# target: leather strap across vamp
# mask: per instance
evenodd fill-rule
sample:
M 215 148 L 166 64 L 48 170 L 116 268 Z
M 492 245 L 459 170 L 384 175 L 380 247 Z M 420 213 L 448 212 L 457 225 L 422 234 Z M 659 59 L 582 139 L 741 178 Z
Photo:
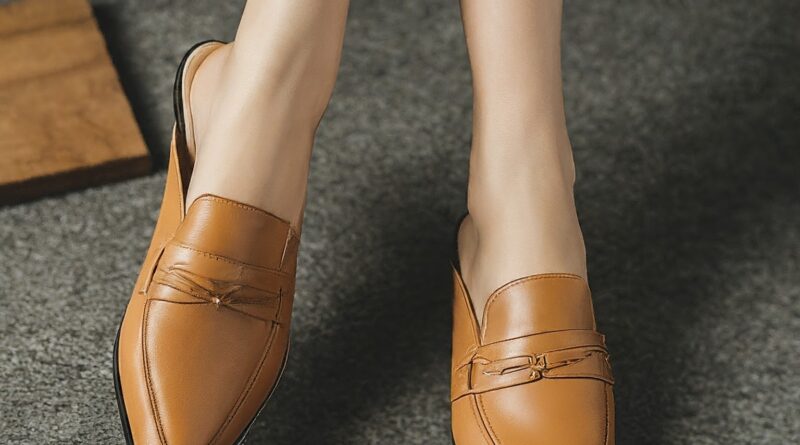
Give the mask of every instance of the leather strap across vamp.
M 131 300 L 121 328 L 118 359 L 122 396 L 133 442 L 137 444 L 234 444 L 253 420 L 277 382 L 287 354 L 298 239 L 287 223 L 265 212 L 236 202 L 213 196 L 203 196 L 194 202 L 173 236 L 146 261 L 140 285 Z
M 176 126 L 173 133 L 163 201 L 151 242 L 119 329 L 114 358 L 115 382 L 124 436 L 128 444 L 194 445 L 201 444 L 228 445 L 242 443 L 247 432 L 274 389 L 286 363 L 299 243 L 299 236 L 287 221 L 258 208 L 218 196 L 204 195 L 190 203 L 185 201 L 193 167 L 186 131 L 191 130 L 190 110 L 185 106 L 194 74 L 202 61 L 221 46 L 220 42 L 201 42 L 188 51 L 178 70 L 175 87 Z
M 580 277 L 568 274 L 541 274 L 518 279 L 496 290 L 489 299 L 483 316 L 483 326 L 479 327 L 469 296 L 458 271 L 454 269 L 454 317 L 451 392 L 453 437 L 457 445 L 536 445 L 540 444 L 579 445 L 606 445 L 614 443 L 614 407 L 612 387 L 614 383 L 604 336 L 596 331 L 590 293 L 585 281 Z

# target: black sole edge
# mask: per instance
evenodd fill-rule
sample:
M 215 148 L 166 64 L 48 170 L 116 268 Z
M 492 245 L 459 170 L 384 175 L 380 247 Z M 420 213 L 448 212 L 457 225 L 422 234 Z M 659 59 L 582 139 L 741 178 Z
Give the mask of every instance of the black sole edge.
M 130 426 L 126 410 L 124 404 L 119 373 L 118 356 L 119 340 L 122 324 L 120 321 L 115 339 L 114 346 L 114 361 L 113 365 L 115 390 L 118 408 L 118 411 L 126 444 L 131 445 L 133 444 L 133 438 L 130 430 Z

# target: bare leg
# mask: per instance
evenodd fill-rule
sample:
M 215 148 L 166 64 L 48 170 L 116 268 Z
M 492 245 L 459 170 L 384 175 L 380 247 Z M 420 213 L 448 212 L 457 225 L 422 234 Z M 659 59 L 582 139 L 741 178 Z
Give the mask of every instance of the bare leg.
M 301 226 L 310 156 L 316 129 L 331 95 L 338 69 L 349 0 L 248 0 L 234 42 L 216 51 L 204 61 L 194 80 L 191 100 L 197 155 L 187 199 L 189 203 L 204 193 L 211 193 L 259 207 L 287 220 L 298 230 Z
M 473 73 L 474 105 L 473 144 L 471 153 L 468 204 L 470 215 L 459 232 L 459 245 L 462 273 L 479 318 L 490 294 L 500 286 L 517 278 L 539 273 L 562 272 L 586 276 L 585 250 L 573 200 L 574 167 L 564 112 L 560 58 L 562 0 L 505 0 L 501 1 L 461 0 L 463 19 Z

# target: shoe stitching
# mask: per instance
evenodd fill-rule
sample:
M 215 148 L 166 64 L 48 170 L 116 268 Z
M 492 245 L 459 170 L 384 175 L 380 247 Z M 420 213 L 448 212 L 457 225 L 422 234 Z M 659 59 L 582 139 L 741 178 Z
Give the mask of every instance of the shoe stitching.
M 461 299 L 462 303 L 465 307 L 470 321 L 470 332 L 473 338 L 473 342 L 477 345 L 481 344 L 480 333 L 475 331 L 478 324 L 475 314 L 474 308 L 469 297 L 468 293 L 459 272 L 455 271 L 457 280 L 457 286 L 460 291 Z
M 550 278 L 561 278 L 584 281 L 579 275 L 560 273 L 548 273 L 546 274 L 539 274 L 519 279 L 498 288 L 492 295 L 486 304 L 485 309 L 488 309 L 491 305 L 502 293 L 519 285 L 532 281 Z M 498 445 L 502 445 L 501 441 L 494 431 L 489 418 L 482 398 L 480 394 L 474 394 L 474 398 L 480 406 L 478 410 L 480 415 L 481 422 L 493 441 Z M 606 390 L 606 410 L 605 414 L 606 420 L 605 445 L 608 445 L 609 416 L 608 399 L 608 395 Z M 486 319 L 481 328 L 480 340 L 482 339 L 488 324 Z M 475 415 L 475 408 L 473 405 L 473 415 Z M 489 311 L 485 310 L 484 315 Z
M 150 301 L 163 301 L 173 303 L 172 301 L 154 298 L 147 300 L 144 314 L 144 328 L 142 346 L 143 350 L 146 370 L 146 379 L 150 401 L 156 418 L 157 427 L 162 445 L 167 445 L 167 442 L 160 415 L 152 386 L 150 376 L 151 372 L 149 360 L 147 358 L 146 339 L 146 335 L 149 319 L 148 315 L 150 307 Z M 274 323 L 272 331 L 264 353 L 259 363 L 258 370 L 237 404 L 218 432 L 209 444 L 214 444 L 218 437 L 231 421 L 251 390 L 258 376 L 263 368 L 263 365 L 275 339 L 277 329 L 282 323 L 272 320 L 261 320 L 266 322 L 270 321 Z M 179 304 L 205 304 L 201 302 L 196 303 L 176 303 Z
M 272 327 L 270 338 L 263 353 L 256 372 L 249 382 L 247 387 L 241 394 L 239 399 L 229 414 L 225 421 L 220 427 L 217 432 L 209 443 L 211 445 L 216 444 L 222 434 L 230 424 L 232 420 L 236 415 L 244 402 L 250 393 L 263 368 L 272 346 L 277 333 L 278 325 L 276 324 Z
M 470 323 L 469 330 L 472 337 L 473 343 L 476 347 L 481 344 L 481 337 L 479 332 L 476 332 L 477 322 L 474 309 L 465 286 L 459 272 L 454 269 L 456 280 L 456 286 L 461 299 L 460 303 L 465 307 Z M 491 445 L 497 445 L 494 440 L 491 433 L 487 429 L 487 421 L 485 421 L 481 412 L 477 405 L 479 401 L 477 395 L 473 395 L 469 401 L 471 410 L 474 418 L 481 432 L 481 435 L 485 443 Z
M 171 177 L 175 177 L 180 213 L 179 224 L 182 223 L 185 218 L 187 209 L 185 201 L 186 195 L 184 188 L 184 183 L 188 182 L 184 180 L 184 168 L 182 168 L 183 163 L 181 159 L 181 154 L 178 148 L 178 125 L 175 121 L 172 132 L 172 140 L 170 146 L 170 158 L 167 171 L 167 185 L 169 185 L 169 181 Z M 173 176 L 171 170 L 174 166 L 176 172 Z
M 558 331 L 550 331 L 538 334 L 522 336 L 490 343 L 480 346 L 470 347 L 462 359 L 457 362 L 458 366 L 453 369 L 453 372 L 470 364 L 479 358 L 486 360 L 493 361 L 502 360 L 502 358 L 492 360 L 485 356 L 483 350 L 496 345 L 539 335 L 562 332 L 579 331 L 581 330 L 562 330 Z M 585 348 L 592 349 L 586 352 L 593 352 L 602 353 L 607 363 L 609 355 L 604 342 L 596 343 L 588 340 L 586 341 L 574 341 L 569 345 L 556 348 L 543 348 L 539 352 L 530 354 L 539 355 L 558 353 L 571 350 Z M 597 331 L 589 331 L 593 334 Z
M 166 438 L 157 404 L 152 386 L 150 375 L 151 374 L 150 363 L 148 359 L 148 350 L 146 347 L 146 342 L 149 320 L 148 316 L 150 307 L 150 302 L 149 300 L 145 302 L 145 304 L 143 315 L 142 347 L 143 357 L 145 364 L 145 378 L 148 390 L 148 393 L 151 404 L 151 409 L 153 410 L 160 441 L 163 445 L 167 445 Z
M 605 402 L 606 407 L 605 414 L 605 434 L 604 445 L 608 445 L 610 425 L 609 424 L 610 420 L 609 413 L 610 409 L 609 408 L 609 398 L 608 394 L 609 390 L 607 386 L 605 386 Z
M 491 436 L 487 439 L 486 435 L 488 434 L 486 431 L 484 423 L 478 412 L 477 403 L 475 397 L 472 397 L 469 401 L 471 410 L 475 419 L 478 424 L 481 431 L 481 435 L 484 440 L 484 442 L 491 445 L 493 442 Z
M 245 311 L 229 305 L 226 305 L 226 308 L 233 311 L 253 318 L 263 322 L 272 322 L 277 324 L 281 324 L 276 320 L 274 320 L 254 315 Z M 154 301 L 160 301 L 168 303 L 177 304 L 204 304 L 213 305 L 214 303 L 210 301 L 205 300 L 200 302 L 178 302 L 166 299 L 160 298 L 149 298 L 149 300 Z M 202 298 L 192 294 L 165 283 L 159 283 L 159 284 L 170 288 L 176 291 L 181 292 L 196 298 Z M 255 304 L 254 302 L 249 304 Z
M 146 294 L 152 282 L 153 277 L 157 271 L 159 262 L 162 257 L 165 250 L 166 245 L 173 239 L 174 233 L 167 237 L 158 246 L 157 253 L 151 264 L 147 268 L 147 274 L 143 284 L 141 292 Z
M 264 288 L 245 282 L 242 277 L 243 268 L 239 267 L 239 272 L 234 280 L 211 278 L 193 272 L 183 264 L 176 263 L 166 268 L 160 267 L 156 271 L 162 275 L 153 279 L 158 284 L 168 286 L 187 294 L 207 300 L 202 294 L 221 297 L 231 295 L 243 289 L 250 289 L 265 295 L 259 298 L 226 298 L 226 301 L 235 302 L 235 304 L 262 304 L 279 298 L 279 293 L 269 289 Z M 228 285 L 227 291 L 220 294 L 216 287 L 219 283 L 224 283 Z M 205 284 L 196 280 L 207 280 L 214 289 L 208 289 Z M 186 284 L 190 289 L 177 288 L 181 284 Z M 168 280 L 179 280 L 177 284 Z M 198 288 L 204 292 L 197 292 Z
M 544 273 L 521 278 L 508 283 L 502 286 L 492 293 L 483 310 L 484 318 L 481 329 L 481 340 L 485 335 L 488 324 L 488 311 L 489 309 L 498 297 L 510 289 L 528 282 L 544 279 L 553 278 L 562 278 L 583 281 L 583 278 L 577 275 L 564 273 Z
M 198 304 L 207 303 L 214 304 L 214 301 L 209 300 L 199 295 L 199 293 L 194 292 L 190 292 L 186 290 L 177 288 L 177 287 L 171 284 L 163 282 L 158 282 L 159 285 L 165 286 L 177 291 L 202 300 L 201 302 L 197 302 Z M 275 295 L 271 295 L 265 300 L 269 301 L 237 301 L 232 304 L 241 305 L 260 305 L 272 300 L 279 298 Z M 148 299 L 155 300 L 175 303 L 178 304 L 191 304 L 187 302 L 178 302 L 163 298 L 151 297 Z M 227 305 L 231 310 L 236 310 L 236 309 Z M 250 286 L 242 286 L 246 288 Z M 269 322 L 273 320 L 265 320 Z
M 536 361 L 503 369 L 497 370 L 495 375 L 506 375 L 506 369 L 512 369 L 512 372 L 531 371 L 527 378 L 521 381 L 487 384 L 474 386 L 470 382 L 467 389 L 459 391 L 459 395 L 452 402 L 463 396 L 471 394 L 477 395 L 514 387 L 538 382 L 544 379 L 573 379 L 594 380 L 613 385 L 613 377 L 603 372 L 596 373 L 588 372 L 562 372 L 564 368 L 589 358 L 594 354 L 601 351 L 591 351 L 583 357 L 574 361 L 570 360 L 561 362 L 551 362 L 545 358 L 541 363 L 540 356 L 546 356 L 549 352 L 527 357 Z M 492 360 L 478 356 L 472 358 L 466 363 L 456 368 L 451 375 L 451 379 L 458 379 L 457 371 L 469 366 L 467 373 L 471 370 L 477 360 L 484 364 L 493 364 Z M 506 359 L 500 359 L 493 362 L 500 362 Z M 490 375 L 484 369 L 483 374 Z M 517 356 L 521 358 L 525 356 Z
M 601 336 L 603 340 L 602 346 L 605 347 L 605 336 L 599 332 L 593 329 L 557 329 L 546 331 L 538 332 L 534 334 L 520 335 L 515 337 L 507 338 L 500 340 L 483 344 L 480 346 L 489 346 L 497 344 L 520 339 L 528 337 L 532 337 L 544 334 L 552 334 L 562 332 L 582 332 L 580 331 L 596 333 Z M 546 352 L 558 351 L 575 347 L 573 346 L 564 346 L 566 347 L 550 350 Z
M 558 375 L 558 379 L 576 379 L 597 380 L 603 382 L 610 385 L 614 384 L 611 381 L 595 376 L 585 374 L 563 373 Z M 527 382 L 530 383 L 532 382 Z
M 480 406 L 480 413 L 490 437 L 496 445 L 502 445 L 501 441 L 495 432 L 492 426 L 485 408 L 483 400 L 480 394 L 475 396 Z
M 259 270 L 268 271 L 288 278 L 289 274 L 279 269 L 265 267 L 243 262 L 223 256 L 200 250 L 179 242 L 175 242 L 174 245 L 197 253 L 212 259 L 217 260 L 239 266 L 243 266 Z
M 170 300 L 159 298 L 149 298 L 150 301 L 157 301 L 174 304 L 179 305 L 194 305 L 209 304 L 209 303 L 205 301 L 189 302 L 178 302 Z
M 241 203 L 212 195 L 207 194 L 197 198 L 197 201 L 202 200 L 212 201 L 236 207 L 248 211 L 267 216 L 275 219 L 287 225 L 288 227 L 288 234 L 292 236 L 296 236 L 296 233 L 288 221 L 282 218 L 261 209 Z
M 145 303 L 145 308 L 143 314 L 142 348 L 145 367 L 145 377 L 150 401 L 155 417 L 161 445 L 167 445 L 165 434 L 150 378 L 151 371 L 146 342 L 149 320 L 150 298 Z M 273 271 L 283 275 L 288 275 L 281 271 L 252 265 L 202 251 L 178 243 L 182 247 L 194 251 L 210 258 L 225 262 L 261 269 Z M 180 199 L 181 221 L 185 216 L 186 210 L 183 187 L 183 180 L 179 156 L 170 156 L 176 159 L 177 179 L 177 188 Z M 232 202 L 212 197 L 204 197 L 204 198 L 222 203 L 236 206 L 249 211 L 258 211 L 260 210 Z M 264 361 L 274 339 L 276 330 L 279 323 L 275 322 L 273 326 L 273 333 L 262 359 L 257 376 L 261 371 Z M 177 144 L 175 131 L 173 127 L 173 138 L 170 150 L 172 155 L 177 155 Z M 290 225 L 289 230 L 289 236 L 294 236 L 294 231 Z M 266 212 L 260 211 L 266 215 L 280 219 Z M 139 292 L 146 297 L 147 291 L 143 290 Z M 247 391 L 251 390 L 254 379 Z M 151 299 L 158 301 L 166 301 L 159 299 Z M 225 425 L 233 415 L 232 413 Z M 157 264 L 159 258 L 155 258 Z
M 147 351 L 145 341 L 148 324 L 149 300 L 172 302 L 170 301 L 151 297 L 146 303 L 143 337 L 142 346 L 144 353 L 147 386 L 152 409 L 155 415 L 161 443 L 167 445 L 167 443 L 150 378 L 151 373 L 149 360 L 147 360 Z M 275 339 L 277 329 L 282 323 L 277 320 L 266 320 L 259 317 L 253 317 L 262 321 L 273 323 L 272 334 L 259 364 L 258 370 L 237 404 L 210 443 L 214 443 L 230 422 L 243 403 L 263 369 L 263 365 Z M 192 251 L 212 259 L 240 266 L 271 272 L 281 277 L 289 277 L 288 273 L 278 270 L 246 263 L 190 247 L 181 243 L 175 242 L 175 246 Z M 278 295 L 279 301 L 278 312 L 279 314 L 282 300 L 280 291 Z M 245 209 L 257 212 L 260 210 L 239 206 Z M 248 315 L 242 311 L 231 308 L 232 310 Z M 218 200 L 211 197 L 206 197 L 205 199 Z M 175 288 L 164 283 L 158 283 L 170 287 Z M 146 297 L 147 292 L 140 292 Z M 234 203 L 228 203 L 232 205 L 238 205 Z M 195 304 L 205 304 L 199 302 Z M 224 202 L 222 199 L 217 201 Z
M 249 395 L 255 383 L 263 370 L 266 359 L 273 346 L 275 338 L 277 337 L 277 331 L 280 325 L 277 321 L 272 328 L 269 340 L 266 345 L 260 361 L 257 370 L 249 382 L 247 387 L 242 393 L 236 404 L 232 409 L 228 417 L 222 425 L 209 443 L 209 445 L 215 444 L 221 435 L 229 425 Z M 279 300 L 278 315 L 280 312 L 283 301 L 282 297 Z
M 295 253 L 294 257 L 296 261 L 296 254 L 299 249 L 300 237 L 295 235 L 294 231 L 290 228 L 290 232 L 285 241 L 283 251 L 281 257 L 279 269 L 281 271 L 285 271 L 286 262 L 290 254 L 289 249 L 293 241 L 296 240 Z
M 278 298 L 278 293 L 271 290 L 262 288 L 251 284 L 237 282 L 237 284 L 243 288 L 247 288 L 261 292 L 267 295 L 269 299 L 273 299 Z M 160 271 L 166 274 L 170 272 L 170 269 L 179 269 L 181 265 L 176 264 L 171 266 L 167 269 L 161 268 L 157 269 L 157 272 Z M 241 280 L 241 270 L 237 277 L 238 280 Z M 223 281 L 210 278 L 205 278 L 212 281 Z M 159 281 L 159 284 L 163 284 L 167 285 L 169 283 L 164 283 L 163 281 Z M 186 269 L 185 271 L 192 274 L 194 273 Z M 247 304 L 240 301 L 238 304 Z

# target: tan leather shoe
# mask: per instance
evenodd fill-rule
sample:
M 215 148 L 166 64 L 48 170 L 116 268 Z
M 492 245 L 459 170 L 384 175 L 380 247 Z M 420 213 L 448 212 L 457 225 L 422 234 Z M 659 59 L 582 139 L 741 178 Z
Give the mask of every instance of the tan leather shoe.
M 223 198 L 207 195 L 200 197 L 186 210 L 185 195 L 192 168 L 185 128 L 191 127 L 190 115 L 183 110 L 192 77 L 201 61 L 221 43 L 209 42 L 193 48 L 181 64 L 176 84 L 176 112 L 178 119 L 172 142 L 164 198 L 152 241 L 120 328 L 115 349 L 115 380 L 122 424 L 127 442 L 138 444 L 229 444 L 240 443 L 280 377 L 286 359 L 299 238 L 287 222 L 264 211 Z
M 567 274 L 546 274 L 529 276 L 510 282 L 493 293 L 485 308 L 482 329 L 478 325 L 472 304 L 457 267 L 453 267 L 455 288 L 451 393 L 453 438 L 457 445 L 614 445 L 614 405 L 612 389 L 613 380 L 603 336 L 596 331 L 589 287 L 581 277 Z

